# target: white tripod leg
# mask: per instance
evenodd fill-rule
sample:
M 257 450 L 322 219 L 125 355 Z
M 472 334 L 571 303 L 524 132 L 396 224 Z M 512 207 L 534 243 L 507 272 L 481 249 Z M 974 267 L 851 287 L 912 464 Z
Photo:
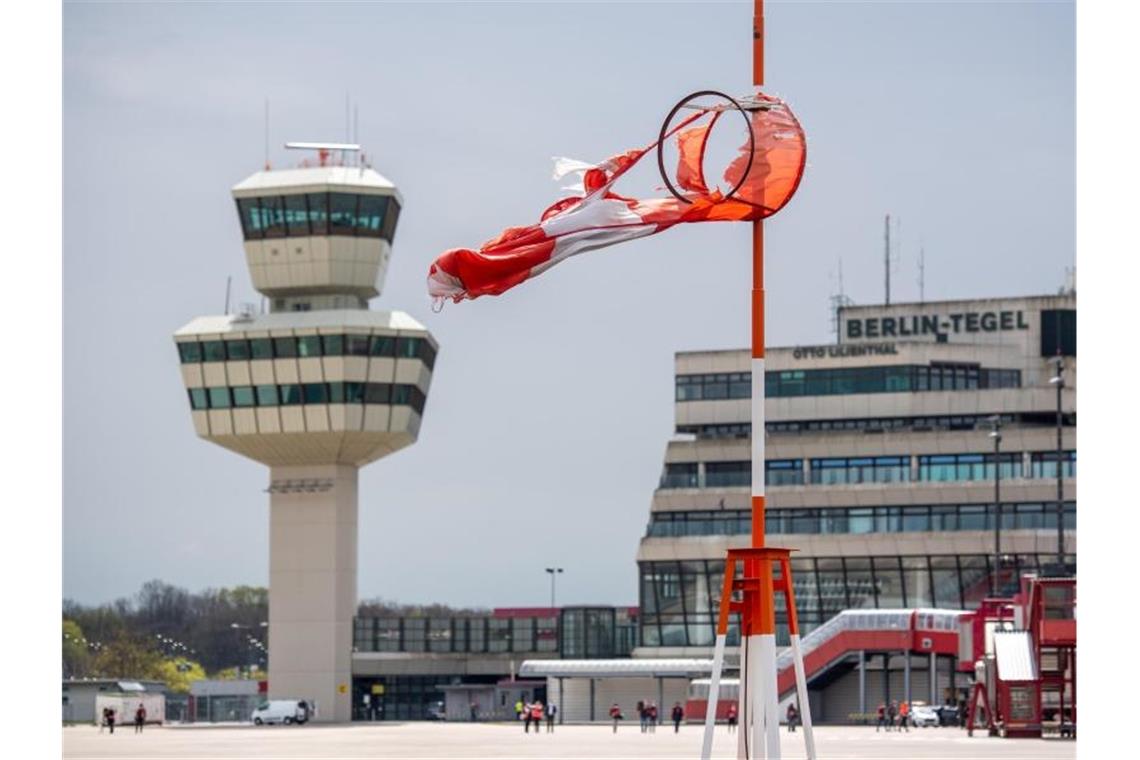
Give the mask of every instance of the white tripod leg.
M 715 642 L 713 666 L 706 706 L 706 713 L 701 756 L 702 760 L 710 760 L 716 721 L 716 716 L 723 665 L 726 636 L 722 634 L 717 634 Z
M 775 634 L 763 634 L 757 637 L 758 641 L 757 647 L 760 653 L 757 664 L 758 677 L 757 681 L 759 701 L 763 711 L 764 737 L 763 745 L 757 742 L 758 747 L 764 745 L 766 760 L 781 760 L 780 743 L 780 729 L 778 711 Z
M 738 760 L 749 760 L 749 732 L 751 728 L 752 711 L 751 706 L 752 682 L 749 671 L 748 638 L 741 635 L 738 698 L 737 756 Z
M 816 753 L 813 734 L 811 714 L 803 659 L 801 650 L 799 633 L 790 635 L 795 672 L 797 697 L 799 704 L 799 712 L 802 722 L 807 756 L 807 760 L 816 760 Z

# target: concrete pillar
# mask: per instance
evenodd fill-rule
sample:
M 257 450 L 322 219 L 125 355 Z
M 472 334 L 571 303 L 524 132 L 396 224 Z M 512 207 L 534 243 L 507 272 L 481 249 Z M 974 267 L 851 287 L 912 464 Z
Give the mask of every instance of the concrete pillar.
M 882 674 L 883 694 L 883 701 L 885 705 L 889 705 L 890 701 L 890 689 L 889 674 L 890 654 L 885 652 L 882 656 L 883 664 Z
M 865 650 L 860 650 L 859 655 L 859 712 L 861 717 L 861 721 L 867 723 L 866 686 L 866 666 L 867 660 Z
M 357 467 L 343 465 L 271 467 L 270 540 L 268 692 L 269 699 L 304 699 L 317 703 L 316 722 L 348 722 L 351 718 L 351 660 L 353 623 L 357 602 Z
M 558 701 L 557 705 L 558 711 L 558 721 L 560 725 L 564 723 L 565 709 L 563 686 L 564 679 L 560 677 L 558 680 Z
M 903 652 L 904 658 L 904 688 L 903 688 L 905 700 L 909 703 L 912 701 L 911 688 L 911 656 L 909 651 Z
M 663 680 L 661 677 L 657 677 L 657 697 L 658 713 L 657 722 L 659 725 L 663 724 L 663 717 L 665 713 L 665 707 L 663 697 Z
M 941 703 L 937 698 L 937 655 L 934 651 L 929 654 L 928 678 L 929 686 L 929 704 L 933 706 Z
M 595 679 L 590 677 L 589 682 L 590 686 L 589 699 L 590 703 L 589 714 L 589 718 L 591 722 L 595 721 Z

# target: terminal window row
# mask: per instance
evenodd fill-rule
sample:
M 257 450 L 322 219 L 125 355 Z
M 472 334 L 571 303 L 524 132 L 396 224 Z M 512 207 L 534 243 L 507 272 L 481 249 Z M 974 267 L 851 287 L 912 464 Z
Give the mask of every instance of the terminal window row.
M 181 364 L 207 362 L 238 361 L 283 358 L 336 357 L 345 356 L 404 358 L 421 359 L 429 369 L 433 369 L 437 351 L 425 338 L 346 333 L 336 334 L 197 341 L 181 341 L 177 342 Z
M 992 557 L 985 554 L 852 557 L 795 557 L 791 559 L 798 620 L 803 634 L 811 631 L 844 609 L 901 609 L 921 607 L 976 609 L 990 592 L 991 577 L 995 570 Z M 641 646 L 713 646 L 724 567 L 723 560 L 639 562 L 641 617 Z M 997 574 L 1000 594 L 1015 594 L 1019 576 L 1024 573 L 1051 573 L 1057 556 L 1051 552 L 1005 556 Z M 777 644 L 789 643 L 785 611 L 777 604 Z M 736 615 L 731 617 L 727 644 L 739 645 L 739 632 Z M 1075 568 L 1075 554 L 1065 557 L 1067 567 Z
M 913 469 L 911 456 L 845 457 L 801 459 L 774 459 L 765 461 L 765 484 L 769 486 L 812 485 L 839 485 L 843 484 L 965 481 L 988 480 L 995 478 L 995 462 L 999 462 L 1001 479 L 1046 478 L 1057 476 L 1057 451 L 1027 453 L 1006 452 L 996 456 L 992 453 L 966 453 L 915 456 Z M 707 462 L 694 462 L 666 462 L 659 485 L 660 489 L 745 487 L 751 485 L 751 461 L 744 460 Z M 1076 451 L 1065 451 L 1062 456 L 1062 477 L 1076 478 Z
M 765 534 L 852 534 L 961 531 L 988 531 L 993 529 L 996 512 L 992 504 L 967 504 L 963 505 L 921 505 L 832 508 L 769 509 L 765 513 Z M 751 513 L 747 510 L 694 510 L 653 513 L 645 535 L 650 538 L 727 535 L 749 535 L 751 531 Z M 1001 523 L 1004 530 L 1036 530 L 1055 529 L 1057 524 L 1057 506 L 1055 502 L 1003 503 Z M 1070 501 L 1063 504 L 1062 518 L 1065 529 L 1076 529 L 1076 504 Z
M 807 370 L 774 370 L 765 372 L 765 395 L 770 398 L 803 396 L 988 389 L 993 388 L 1016 388 L 1021 386 L 1021 371 L 1014 369 L 983 368 L 978 365 L 935 364 L 928 365 L 908 365 L 857 367 Z M 751 397 L 751 372 L 677 375 L 675 384 L 677 401 L 744 399 Z
M 765 428 L 768 433 L 833 432 L 855 432 L 880 433 L 890 430 L 913 430 L 917 432 L 936 430 L 964 430 L 989 429 L 991 414 L 980 413 L 971 415 L 955 415 L 877 418 L 857 418 L 826 420 L 792 420 L 766 423 Z M 691 434 L 701 438 L 723 438 L 746 439 L 751 436 L 751 424 L 747 422 L 680 425 L 676 428 L 678 433 Z M 1003 425 L 1009 426 L 1016 425 L 1028 427 L 1053 427 L 1056 423 L 1055 412 L 1026 412 L 999 415 Z M 1076 426 L 1076 414 L 1064 414 L 1062 420 L 1064 427 Z
M 244 239 L 249 240 L 289 237 L 330 235 L 381 238 L 391 243 L 401 207 L 393 196 L 336 192 L 319 192 L 236 199 Z
M 362 382 L 331 382 L 327 383 L 277 384 L 188 388 L 191 409 L 196 410 L 285 406 L 308 404 L 377 404 L 408 405 L 422 416 L 427 397 L 416 385 Z

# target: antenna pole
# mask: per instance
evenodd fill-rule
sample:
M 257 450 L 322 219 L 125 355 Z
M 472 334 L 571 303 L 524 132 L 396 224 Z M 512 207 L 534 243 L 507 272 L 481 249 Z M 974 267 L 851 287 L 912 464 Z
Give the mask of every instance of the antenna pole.
M 885 237 L 884 244 L 885 286 L 885 305 L 890 305 L 890 214 L 885 215 L 884 232 Z
M 919 303 L 924 303 L 924 288 L 925 274 L 924 251 L 924 247 L 920 247 L 920 251 L 918 264 L 919 274 L 919 281 L 918 281 L 920 293 Z
M 269 155 L 269 99 L 266 97 L 264 107 L 264 154 L 265 158 L 264 167 L 267 172 L 270 168 Z

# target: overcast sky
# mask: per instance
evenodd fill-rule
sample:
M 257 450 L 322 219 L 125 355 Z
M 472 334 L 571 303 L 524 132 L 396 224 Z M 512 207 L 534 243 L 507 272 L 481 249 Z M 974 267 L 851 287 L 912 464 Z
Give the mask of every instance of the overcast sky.
M 637 603 L 636 552 L 673 425 L 673 352 L 747 345 L 750 241 L 746 225 L 697 225 L 576 258 L 508 294 L 430 311 L 424 283 L 427 266 L 446 247 L 477 246 L 507 226 L 531 223 L 561 193 L 550 179 L 551 155 L 594 160 L 652 141 L 672 102 L 693 89 L 748 90 L 752 3 L 694 4 L 66 4 L 64 36 L 64 595 L 92 604 L 132 593 L 152 577 L 193 589 L 268 582 L 268 469 L 195 437 L 171 335 L 195 316 L 222 312 L 227 276 L 233 275 L 233 303 L 260 301 L 248 279 L 230 187 L 260 168 L 264 158 L 264 101 L 270 99 L 271 162 L 287 167 L 284 140 L 343 140 L 346 91 L 359 108 L 359 138 L 378 170 L 399 185 L 405 199 L 386 288 L 372 308 L 405 310 L 429 328 L 442 345 L 418 443 L 361 471 L 359 596 L 411 602 L 515 607 L 548 603 L 547 565 L 560 564 L 559 603 Z M 926 248 L 926 299 L 1054 293 L 1074 260 L 1074 11 L 1071 3 L 767 3 L 767 89 L 790 101 L 809 137 L 808 169 L 795 200 L 767 225 L 768 342 L 772 345 L 830 342 L 828 303 L 841 259 L 846 292 L 860 304 L 881 301 L 883 214 L 901 218 L 900 257 L 893 278 L 893 300 L 917 300 L 918 246 Z

